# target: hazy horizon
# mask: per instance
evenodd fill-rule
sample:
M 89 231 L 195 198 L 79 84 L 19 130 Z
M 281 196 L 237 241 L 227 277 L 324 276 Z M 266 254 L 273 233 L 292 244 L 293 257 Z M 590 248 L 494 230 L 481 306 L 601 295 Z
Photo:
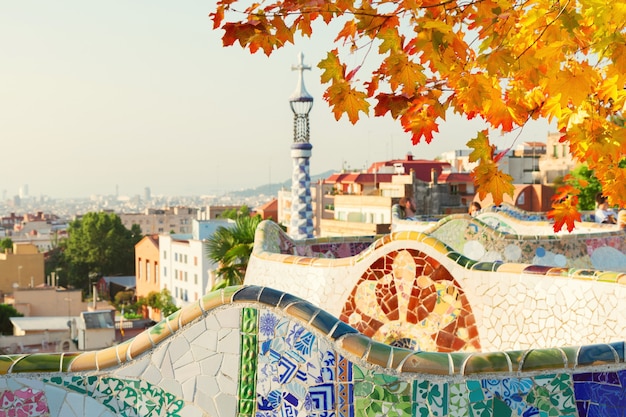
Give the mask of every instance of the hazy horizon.
M 283 181 L 292 175 L 290 148 L 293 138 L 293 119 L 288 100 L 296 86 L 297 73 L 291 70 L 300 51 L 313 70 L 305 72 L 305 85 L 315 102 L 310 117 L 312 153 L 310 169 L 311 175 L 343 167 L 360 170 L 377 161 L 402 158 L 410 151 L 417 158 L 431 159 L 445 151 L 462 148 L 484 126 L 478 121 L 467 122 L 451 115 L 431 144 L 412 145 L 409 137 L 392 118 L 364 118 L 354 126 L 344 118 L 337 122 L 322 95 L 325 86 L 320 84 L 321 71 L 315 66 L 333 46 L 326 30 L 275 52 L 271 57 L 250 53 L 237 47 L 222 48 L 220 31 L 213 31 L 209 16 L 214 4 L 149 1 L 92 3 L 73 0 L 46 2 L 25 1 L 5 2 L 0 19 L 0 36 L 7 41 L 0 51 L 2 57 L 0 93 L 0 136 L 10 151 L 4 154 L 0 189 L 14 196 L 22 184 L 29 185 L 29 196 L 45 194 L 59 198 L 112 194 L 118 184 L 120 194 L 139 195 L 147 185 L 154 195 L 200 195 L 249 188 Z M 541 121 L 523 130 L 516 143 L 531 140 L 545 141 L 550 127 Z M 506 148 L 512 140 L 505 139 L 496 146 Z

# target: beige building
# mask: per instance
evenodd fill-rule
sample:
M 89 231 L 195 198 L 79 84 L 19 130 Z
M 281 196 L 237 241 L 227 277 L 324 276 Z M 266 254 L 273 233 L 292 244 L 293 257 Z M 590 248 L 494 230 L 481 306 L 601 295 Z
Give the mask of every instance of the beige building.
M 187 234 L 192 232 L 192 221 L 198 217 L 199 209 L 187 207 L 171 207 L 164 209 L 146 209 L 144 213 L 124 213 L 118 214 L 123 225 L 130 230 L 133 224 L 137 224 L 141 229 L 142 235 L 161 234 L 167 234 L 171 233 L 178 234 Z
M 52 317 L 57 316 L 72 317 L 79 316 L 81 312 L 88 310 L 89 306 L 82 298 L 82 290 L 67 290 L 61 287 L 40 286 L 32 288 L 21 288 L 14 291 L 11 297 L 5 297 L 5 302 L 13 305 L 15 309 L 26 317 L 39 317 L 43 316 Z
M 3 294 L 11 293 L 17 288 L 22 288 L 35 287 L 44 283 L 44 254 L 39 252 L 35 245 L 28 243 L 13 243 L 13 249 L 4 253 L 0 253 L 0 292 Z
M 546 153 L 539 161 L 539 169 L 541 173 L 541 183 L 547 185 L 554 184 L 555 180 L 563 177 L 569 173 L 579 162 L 573 159 L 568 147 L 568 143 L 560 143 L 559 141 L 561 134 L 557 132 L 548 134 L 546 145 Z

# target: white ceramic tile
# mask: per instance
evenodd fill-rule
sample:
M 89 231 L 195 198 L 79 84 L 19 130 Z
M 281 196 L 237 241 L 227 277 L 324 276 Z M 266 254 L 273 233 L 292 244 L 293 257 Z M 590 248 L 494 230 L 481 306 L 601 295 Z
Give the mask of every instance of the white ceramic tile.
M 216 397 L 215 401 L 217 405 L 218 413 L 218 417 L 236 417 L 237 411 L 237 399 L 232 395 L 228 395 L 222 392 Z
M 182 397 L 182 388 L 179 381 L 176 380 L 172 378 L 164 378 L 161 382 L 159 386 L 159 387 L 168 392 L 178 397 Z
M 150 364 L 141 375 L 141 379 L 142 379 L 150 383 L 158 386 L 162 380 L 162 376 L 160 368 L 157 368 L 154 364 Z
M 203 417 L 204 415 L 203 411 L 199 409 L 199 408 L 192 405 L 187 405 L 177 414 L 181 417 Z
M 238 330 L 228 329 L 222 329 L 218 331 L 218 342 L 217 351 L 226 353 L 239 354 L 240 352 L 240 335 Z
M 218 321 L 221 328 L 239 329 L 241 320 L 241 310 L 236 308 L 230 308 L 216 312 L 216 317 Z
M 87 415 L 88 409 L 86 406 L 86 396 L 73 392 L 69 392 L 65 398 L 65 405 L 69 406 L 67 407 L 68 412 L 73 413 L 68 415 L 84 416 Z M 63 407 L 62 410 L 67 408 L 65 407 Z
M 50 413 L 50 416 L 58 416 L 65 402 L 66 390 L 55 385 L 47 384 L 44 386 L 44 390 Z
M 187 381 L 196 377 L 199 373 L 201 369 L 199 364 L 195 362 L 191 362 L 179 367 L 174 368 L 175 379 L 181 383 L 185 383 Z M 191 356 L 191 352 L 189 355 Z
M 189 363 L 192 359 L 189 354 L 190 354 L 190 347 L 188 342 L 186 338 L 181 335 L 178 335 L 172 339 L 168 348 L 168 352 L 172 361 L 172 365 L 175 367 Z

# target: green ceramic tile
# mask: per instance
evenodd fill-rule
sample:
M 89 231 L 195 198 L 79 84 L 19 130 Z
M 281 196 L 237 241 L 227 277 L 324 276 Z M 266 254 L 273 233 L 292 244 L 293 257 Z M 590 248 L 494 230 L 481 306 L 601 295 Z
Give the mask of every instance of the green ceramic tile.
M 477 373 L 504 372 L 510 372 L 511 370 L 507 355 L 502 352 L 495 352 L 491 353 L 479 353 L 469 356 L 464 367 L 464 375 L 469 375 Z
M 254 412 L 254 404 L 256 397 L 256 378 L 258 351 L 257 328 L 258 330 L 258 310 L 253 308 L 243 308 L 241 316 L 241 326 L 242 330 L 241 339 L 240 372 L 238 391 L 239 410 L 243 414 L 248 415 Z
M 61 372 L 67 372 L 73 360 L 80 355 L 80 352 L 73 352 L 71 353 L 64 353 L 62 354 L 61 363 Z
M 462 370 L 466 360 L 474 353 L 471 352 L 453 352 L 448 354 L 448 355 L 452 362 L 453 370 L 453 374 L 461 374 Z
M 447 375 L 451 374 L 450 363 L 450 358 L 448 354 L 436 352 L 416 352 L 407 358 L 404 362 L 401 370 L 402 372 L 423 373 L 430 373 L 440 375 Z
M 21 355 L 10 355 L 12 356 L 2 355 L 4 356 L 0 356 L 0 374 L 7 374 L 14 363 L 15 361 L 21 357 Z
M 514 372 L 522 370 L 521 369 L 521 363 L 527 351 L 523 350 L 516 350 L 512 351 L 508 351 L 504 353 L 510 358 L 512 369 Z
M 557 369 L 566 367 L 567 359 L 562 350 L 555 348 L 549 349 L 544 349 L 530 350 L 522 362 L 522 371 L 533 371 L 545 369 Z
M 381 343 L 376 342 L 372 342 L 366 360 L 370 363 L 378 365 L 383 367 L 387 367 L 390 362 L 392 351 L 392 346 Z
M 43 353 L 39 354 L 32 354 L 24 356 L 22 359 L 17 361 L 13 366 L 12 371 L 13 373 L 20 372 L 59 372 L 61 367 L 61 358 L 59 354 L 46 354 Z

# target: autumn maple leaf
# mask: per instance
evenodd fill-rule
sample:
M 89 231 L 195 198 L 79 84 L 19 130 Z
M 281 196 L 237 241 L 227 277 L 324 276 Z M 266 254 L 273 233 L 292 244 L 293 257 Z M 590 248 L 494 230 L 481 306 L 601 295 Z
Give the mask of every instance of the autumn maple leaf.
M 476 184 L 478 193 L 481 200 L 485 198 L 487 194 L 491 194 L 495 205 L 500 205 L 503 201 L 504 194 L 507 194 L 513 198 L 514 188 L 512 184 L 513 178 L 499 169 L 496 163 L 489 161 L 482 161 L 471 174 L 475 184 Z
M 495 147 L 490 144 L 488 137 L 488 130 L 483 130 L 478 133 L 477 137 L 470 140 L 466 144 L 469 148 L 473 149 L 469 156 L 469 162 L 476 162 L 480 160 L 487 161 L 493 161 L 493 154 Z
M 547 217 L 554 220 L 553 230 L 556 232 L 560 231 L 564 225 L 567 225 L 567 229 L 570 233 L 575 227 L 575 221 L 581 222 L 581 215 L 577 208 L 578 200 L 578 196 L 571 196 L 554 203 L 553 204 L 553 209 L 547 212 Z
M 341 82 L 335 82 L 328 88 L 324 94 L 324 99 L 328 101 L 331 106 L 336 120 L 339 120 L 344 113 L 346 113 L 351 123 L 354 124 L 359 120 L 359 112 L 364 112 L 367 116 L 370 104 L 366 99 L 366 94 L 358 91 L 352 87 L 348 82 L 343 81 Z

